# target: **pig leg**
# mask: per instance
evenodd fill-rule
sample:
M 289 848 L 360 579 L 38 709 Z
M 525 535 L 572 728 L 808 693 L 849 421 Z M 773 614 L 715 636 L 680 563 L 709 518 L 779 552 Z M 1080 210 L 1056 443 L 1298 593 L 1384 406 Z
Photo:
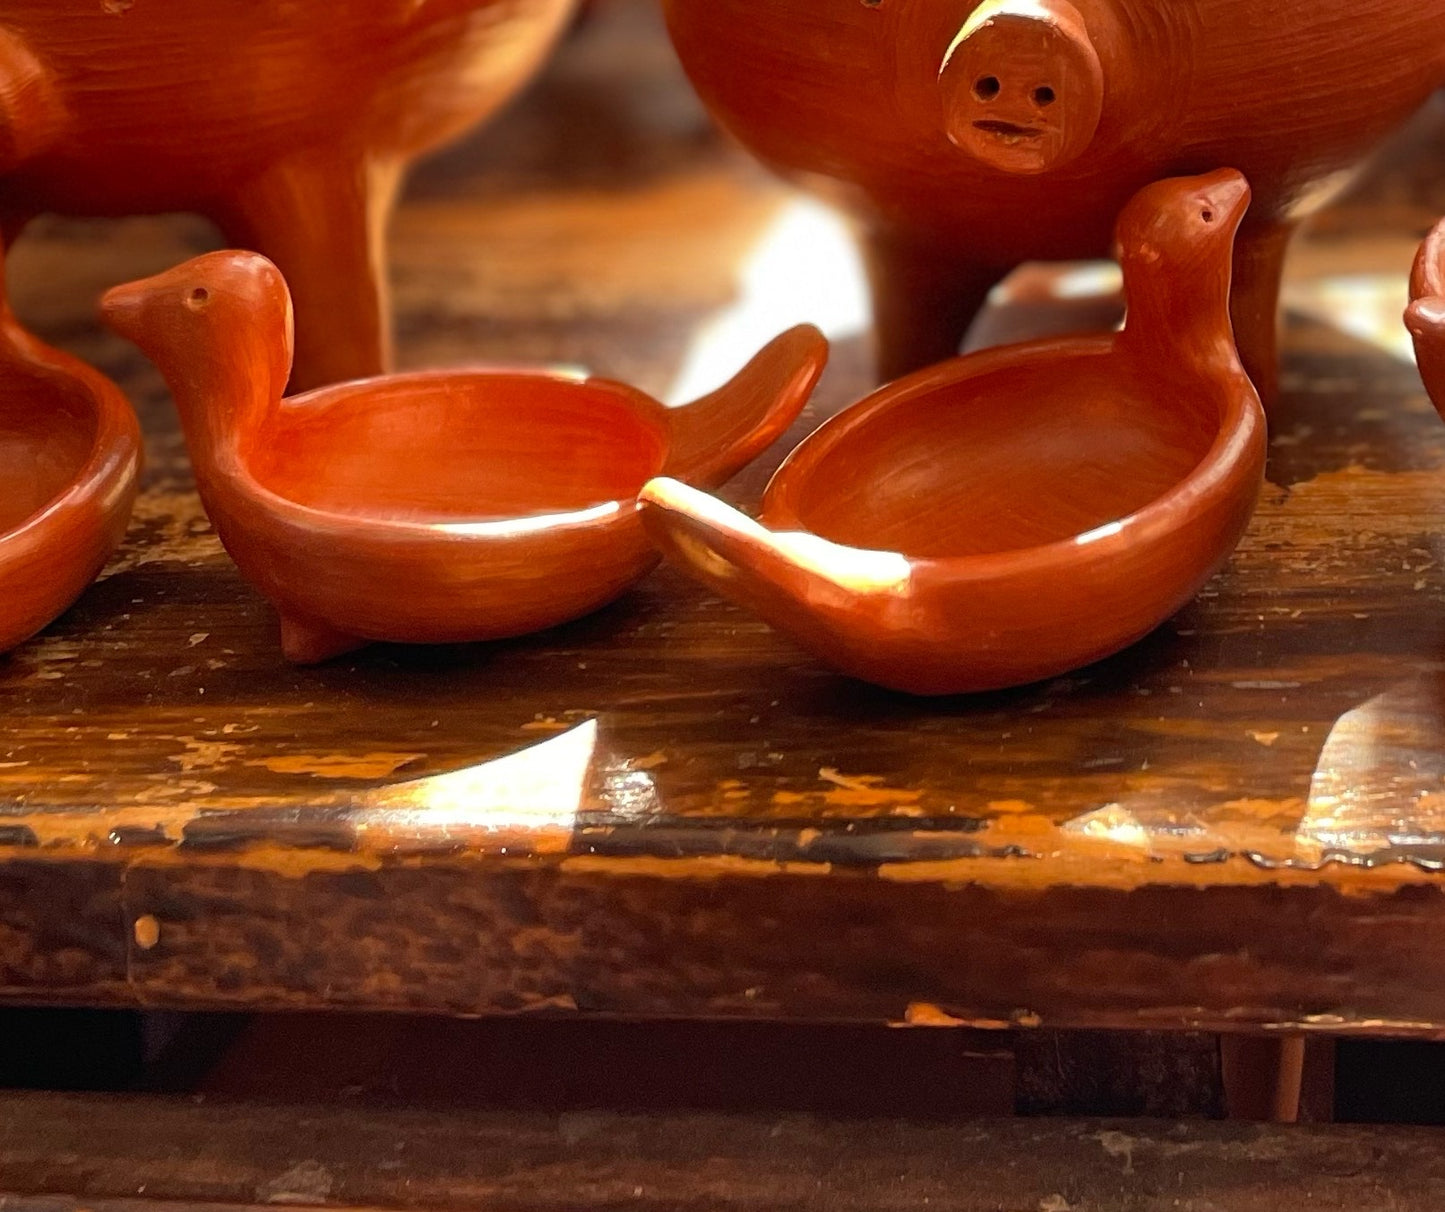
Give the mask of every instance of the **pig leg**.
M 229 240 L 268 256 L 284 274 L 294 298 L 296 329 L 296 354 L 290 389 L 296 392 L 338 381 L 378 374 L 390 369 L 392 352 L 385 230 L 402 176 L 398 162 L 313 152 L 276 165 L 220 204 L 216 217 Z
M 1243 363 L 1267 408 L 1275 402 L 1279 393 L 1280 322 L 1279 309 L 1285 260 L 1290 243 L 1298 227 L 1297 223 L 1265 222 L 1253 224 L 1246 221 L 1237 238 L 1231 306 L 1236 340 Z
M 968 328 L 1006 271 L 962 261 L 956 253 L 917 235 L 885 229 L 869 231 L 865 247 L 873 301 L 879 379 L 885 382 L 957 355 Z

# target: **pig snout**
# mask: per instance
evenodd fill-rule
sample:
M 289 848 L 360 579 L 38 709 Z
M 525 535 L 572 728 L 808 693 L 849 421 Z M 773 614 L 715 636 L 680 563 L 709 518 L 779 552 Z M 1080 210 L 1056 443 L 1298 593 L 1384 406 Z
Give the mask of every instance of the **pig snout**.
M 1099 127 L 1104 103 L 1103 68 L 1082 16 L 1065 0 L 986 0 L 973 14 L 949 48 L 940 73 L 947 136 L 962 151 L 1001 172 L 1037 175 L 1068 164 L 1087 151 Z

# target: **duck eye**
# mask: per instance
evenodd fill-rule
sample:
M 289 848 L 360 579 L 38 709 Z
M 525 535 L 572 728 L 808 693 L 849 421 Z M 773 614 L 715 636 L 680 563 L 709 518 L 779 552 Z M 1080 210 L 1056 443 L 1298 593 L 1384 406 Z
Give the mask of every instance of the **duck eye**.
M 1206 209 L 1201 212 L 1201 217 L 1204 223 L 1211 224 L 1214 222 L 1215 215 L 1213 209 Z
M 206 307 L 210 299 L 209 291 L 203 287 L 198 287 L 190 291 L 185 301 L 187 307 L 194 311 L 199 311 Z

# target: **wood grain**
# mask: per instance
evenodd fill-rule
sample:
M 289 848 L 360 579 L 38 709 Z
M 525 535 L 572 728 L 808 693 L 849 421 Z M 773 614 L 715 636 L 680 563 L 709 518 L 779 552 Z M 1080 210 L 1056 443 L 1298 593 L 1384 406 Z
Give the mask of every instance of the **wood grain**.
M 1173 1125 L 1132 1121 L 823 1121 L 803 1117 L 579 1114 L 556 1117 L 315 1108 L 124 1098 L 7 1095 L 0 1102 L 0 1162 L 6 1210 L 135 1212 L 156 1206 L 198 1208 L 292 1205 L 334 1208 L 561 1210 L 573 1208 L 879 1210 L 936 1207 L 955 1212 L 1064 1212 L 1271 1212 L 1286 1205 L 1338 1212 L 1412 1212 L 1432 1208 L 1445 1168 L 1437 1135 L 1410 1129 L 1295 1129 L 1202 1123 Z
M 1288 293 L 1293 307 L 1265 501 L 1238 555 L 1197 601 L 1142 645 L 1076 676 L 1005 694 L 921 703 L 835 677 L 754 620 L 662 570 L 611 609 L 539 637 L 485 646 L 377 649 L 313 670 L 283 664 L 270 609 L 242 583 L 204 522 L 159 376 L 90 317 L 96 292 L 215 243 L 191 220 L 37 225 L 12 256 L 17 306 L 38 330 L 117 376 L 144 413 L 151 471 L 127 547 L 79 607 L 0 665 L 0 995 L 17 1000 L 165 1005 L 782 1017 L 989 1024 L 1445 1033 L 1445 972 L 1435 940 L 1445 920 L 1445 557 L 1445 433 L 1387 322 L 1417 240 L 1445 204 L 1439 116 L 1430 115 L 1297 252 Z M 497 127 L 421 172 L 400 211 L 394 243 L 404 362 L 531 361 L 582 363 L 664 397 L 699 351 L 717 354 L 719 381 L 754 346 L 748 326 L 777 327 L 835 302 L 828 219 L 715 139 L 677 72 L 648 6 L 610 5 L 586 25 L 533 97 Z M 831 371 L 800 426 L 726 495 L 747 507 L 788 445 L 866 390 L 868 348 L 841 316 Z M 794 282 L 798 298 L 762 297 L 759 279 Z M 789 260 L 799 241 L 823 260 Z

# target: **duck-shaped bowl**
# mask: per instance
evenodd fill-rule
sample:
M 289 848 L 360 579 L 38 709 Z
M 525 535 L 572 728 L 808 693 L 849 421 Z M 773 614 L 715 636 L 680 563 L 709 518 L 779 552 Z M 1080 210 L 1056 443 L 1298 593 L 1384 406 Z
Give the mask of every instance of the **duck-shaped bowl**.
M 1435 408 L 1445 417 L 1445 220 L 1433 229 L 1419 249 L 1410 280 L 1410 303 L 1405 315 L 1405 323 L 1413 339 L 1420 373 Z
M 1102 659 L 1146 635 L 1186 603 L 1229 556 L 1250 520 L 1262 482 L 1267 437 L 1263 411 L 1233 344 L 1228 309 L 1233 235 L 1248 206 L 1249 188 L 1241 175 L 1230 171 L 1148 186 L 1130 203 L 1117 225 L 1130 317 L 1121 333 L 1043 341 L 983 352 L 916 373 L 836 416 L 797 449 L 770 483 L 758 522 L 690 487 L 664 478 L 642 491 L 644 523 L 666 554 L 833 665 L 863 680 L 922 695 L 981 691 L 1037 681 Z
M 22 328 L 0 296 L 0 653 L 10 650 L 43 629 L 70 606 L 97 577 L 125 533 L 135 497 L 141 461 L 141 440 L 135 413 L 114 383 L 78 360 L 48 346 Z
M 319 661 L 374 641 L 429 643 L 490 640 L 525 634 L 585 615 L 613 600 L 651 568 L 657 559 L 640 526 L 635 495 L 648 479 L 661 473 L 701 486 L 719 486 L 776 439 L 798 415 L 826 361 L 826 341 L 810 327 L 778 337 L 728 385 L 689 406 L 670 408 L 623 384 L 556 373 L 492 370 L 437 371 L 369 378 L 283 399 L 291 351 L 289 294 L 276 266 L 256 254 L 222 251 L 109 293 L 102 307 L 111 326 L 140 345 L 159 364 L 175 395 L 203 504 L 225 546 L 245 576 L 280 609 L 283 652 L 298 664 Z

